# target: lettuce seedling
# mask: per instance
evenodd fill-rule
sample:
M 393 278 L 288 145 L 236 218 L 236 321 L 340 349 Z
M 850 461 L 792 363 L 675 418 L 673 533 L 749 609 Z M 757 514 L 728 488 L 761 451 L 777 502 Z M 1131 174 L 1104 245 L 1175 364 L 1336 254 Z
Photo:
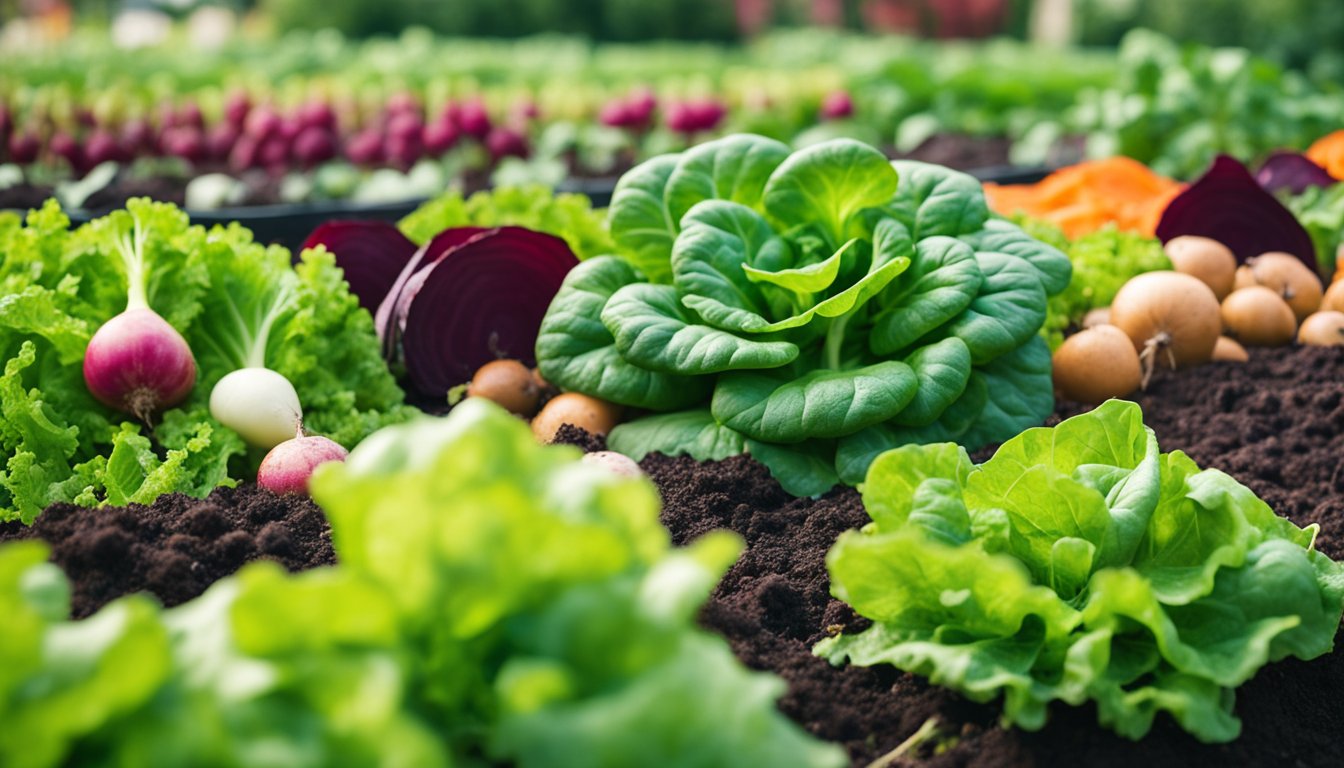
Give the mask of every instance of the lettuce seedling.
M 955 440 L 973 446 L 1004 439 L 1040 422 L 1052 409 L 1048 351 L 1036 335 L 1045 317 L 1046 299 L 1068 285 L 1071 264 L 1061 252 L 1024 234 L 1014 223 L 991 219 L 979 183 L 968 175 L 921 163 L 888 160 L 876 149 L 852 140 L 833 140 L 798 151 L 761 136 L 735 135 L 641 164 L 619 180 L 609 220 L 618 255 L 590 258 L 570 273 L 542 323 L 536 357 L 544 378 L 561 387 L 655 413 L 612 431 L 611 446 L 636 458 L 652 451 L 711 459 L 746 451 L 765 464 L 791 494 L 810 495 L 861 479 L 874 455 L 909 442 Z

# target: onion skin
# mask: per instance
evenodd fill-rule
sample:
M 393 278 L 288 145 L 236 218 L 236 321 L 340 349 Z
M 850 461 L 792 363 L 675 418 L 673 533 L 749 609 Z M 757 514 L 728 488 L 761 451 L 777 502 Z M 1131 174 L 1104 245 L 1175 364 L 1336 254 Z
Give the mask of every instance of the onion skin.
M 1083 329 L 1092 328 L 1101 325 L 1110 325 L 1110 307 L 1100 307 L 1088 311 L 1082 318 L 1081 325 Z
M 1318 275 L 1291 254 L 1280 252 L 1267 252 L 1251 259 L 1247 262 L 1255 282 L 1271 289 L 1284 298 L 1294 313 L 1296 322 L 1300 322 L 1321 307 L 1323 291 Z
M 1068 338 L 1054 354 L 1052 358 L 1054 386 L 1062 398 L 1086 404 L 1098 404 L 1108 399 L 1128 395 L 1141 387 L 1142 371 L 1139 356 L 1128 336 L 1116 326 L 1102 324 L 1085 330 Z
M 1212 357 L 1212 361 L 1235 362 L 1249 362 L 1249 356 L 1245 348 L 1238 341 L 1226 336 L 1219 336 Z
M 154 415 L 183 401 L 191 392 L 196 380 L 197 368 L 189 346 L 181 334 L 153 310 L 142 307 L 127 310 L 102 325 L 89 342 L 83 363 L 83 375 L 90 393 L 104 405 L 132 414 L 147 424 Z
M 1184 234 L 1167 242 L 1164 248 L 1176 271 L 1196 277 L 1210 287 L 1219 301 L 1232 292 L 1238 263 L 1232 251 L 1219 242 L 1210 238 Z
M 1128 335 L 1139 355 L 1149 354 L 1154 364 L 1180 368 L 1208 362 L 1221 330 L 1219 303 L 1212 290 L 1198 278 L 1172 271 L 1156 271 L 1138 275 L 1126 283 L 1117 294 L 1111 306 L 1111 323 Z
M 1291 308 L 1277 292 L 1265 286 L 1254 286 L 1233 292 L 1222 302 L 1221 313 L 1223 323 L 1228 332 L 1245 346 L 1282 346 L 1291 342 L 1297 329 L 1296 319 Z
M 333 461 L 343 462 L 349 454 L 344 447 L 325 437 L 300 435 L 277 445 L 264 458 L 258 470 L 257 481 L 259 485 L 279 495 L 292 494 L 307 495 L 309 481 L 314 470 L 320 465 Z
M 1344 280 L 1335 280 L 1324 293 L 1320 309 L 1324 311 L 1344 311 Z
M 534 435 L 541 443 L 552 443 L 561 426 L 569 424 L 582 429 L 593 435 L 604 436 L 618 423 L 621 413 L 620 406 L 579 393 L 564 393 L 550 400 L 531 422 Z
M 1315 313 L 1305 319 L 1298 331 L 1297 339 L 1299 343 L 1310 346 L 1335 346 L 1344 345 L 1344 312 L 1326 310 Z

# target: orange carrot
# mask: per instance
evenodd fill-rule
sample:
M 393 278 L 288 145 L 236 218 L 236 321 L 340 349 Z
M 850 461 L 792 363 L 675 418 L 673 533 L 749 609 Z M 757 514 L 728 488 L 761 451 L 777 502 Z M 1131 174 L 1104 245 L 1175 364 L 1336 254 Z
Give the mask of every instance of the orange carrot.
M 1180 183 L 1154 173 L 1144 165 L 1128 158 L 1115 157 L 1075 165 L 1057 171 L 1036 184 L 1003 186 L 986 183 L 985 190 L 991 209 L 1005 215 L 1019 213 L 1053 222 L 1072 238 L 1091 232 L 1109 223 L 1114 223 L 1121 229 L 1153 236 L 1158 221 L 1168 202 L 1184 188 Z
M 1344 180 L 1344 128 L 1319 139 L 1305 152 L 1306 157 L 1322 167 L 1335 179 Z

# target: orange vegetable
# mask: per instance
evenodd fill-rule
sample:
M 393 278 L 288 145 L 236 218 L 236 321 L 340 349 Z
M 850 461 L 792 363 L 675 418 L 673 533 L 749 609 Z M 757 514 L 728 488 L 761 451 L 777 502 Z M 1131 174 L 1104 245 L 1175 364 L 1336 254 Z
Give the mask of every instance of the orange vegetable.
M 1344 128 L 1317 140 L 1305 153 L 1306 157 L 1322 167 L 1335 179 L 1344 180 Z
M 1123 230 L 1154 236 L 1157 223 L 1168 202 L 1183 189 L 1183 185 L 1153 172 L 1141 163 L 1125 157 L 1086 162 L 1059 170 L 1035 184 L 1002 186 L 990 183 L 984 185 L 990 208 L 1003 215 L 1020 213 L 1058 225 L 1071 239 L 1113 223 Z

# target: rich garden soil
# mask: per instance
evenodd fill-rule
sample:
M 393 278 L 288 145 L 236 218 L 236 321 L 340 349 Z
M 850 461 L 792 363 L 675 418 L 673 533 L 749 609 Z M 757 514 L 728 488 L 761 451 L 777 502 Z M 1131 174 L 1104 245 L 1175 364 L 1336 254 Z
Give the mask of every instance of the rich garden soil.
M 1227 745 L 1201 745 L 1163 716 L 1145 740 L 1132 743 L 1098 727 L 1093 708 L 1056 707 L 1046 728 L 1036 733 L 999 728 L 997 704 L 979 705 L 892 668 L 835 668 L 810 654 L 811 645 L 836 628 L 861 629 L 864 621 L 830 596 L 823 556 L 838 534 L 868 521 L 855 491 L 837 490 L 817 500 L 791 498 L 751 459 L 744 457 L 703 465 L 689 459 L 651 456 L 642 463 L 664 495 L 663 520 L 679 544 L 715 528 L 735 529 L 748 545 L 701 613 L 702 625 L 726 637 L 738 656 L 751 667 L 777 672 L 790 683 L 781 708 L 813 733 L 847 747 L 857 767 L 866 765 L 902 743 L 933 717 L 938 733 L 892 765 L 971 766 L 1187 766 L 1193 764 L 1264 766 L 1337 766 L 1344 751 L 1344 649 L 1310 662 L 1291 660 L 1270 665 L 1238 691 L 1236 711 L 1243 721 L 1243 736 Z M 1252 350 L 1250 364 L 1214 364 L 1190 371 L 1160 373 L 1139 401 L 1164 450 L 1184 450 L 1202 465 L 1223 469 L 1248 485 L 1277 510 L 1300 524 L 1320 523 L 1319 549 L 1344 559 L 1344 349 Z M 50 508 L 31 529 L 0 525 L 0 539 L 33 536 L 53 542 L 53 559 L 65 568 L 75 583 L 75 614 L 83 617 L 120 593 L 148 589 L 170 605 L 191 598 L 247 560 L 270 556 L 293 570 L 334 561 L 326 522 L 312 503 L 247 487 L 218 490 L 203 502 L 170 495 L 150 507 L 86 510 L 60 505 Z M 560 438 L 594 451 L 602 442 L 566 427 Z M 1063 402 L 1051 423 L 1085 409 Z
M 52 560 L 64 569 L 72 581 L 72 613 L 75 618 L 87 617 L 118 596 L 139 591 L 152 592 L 166 605 L 175 605 L 196 597 L 217 580 L 236 571 L 245 562 L 264 558 L 278 561 L 292 571 L 335 562 L 327 519 L 310 499 L 294 496 L 281 497 L 254 485 L 235 488 L 218 488 L 202 501 L 176 493 L 160 497 L 152 506 L 91 509 L 65 504 L 52 505 L 27 529 L 16 523 L 0 524 L 0 539 L 39 538 L 52 544 Z

